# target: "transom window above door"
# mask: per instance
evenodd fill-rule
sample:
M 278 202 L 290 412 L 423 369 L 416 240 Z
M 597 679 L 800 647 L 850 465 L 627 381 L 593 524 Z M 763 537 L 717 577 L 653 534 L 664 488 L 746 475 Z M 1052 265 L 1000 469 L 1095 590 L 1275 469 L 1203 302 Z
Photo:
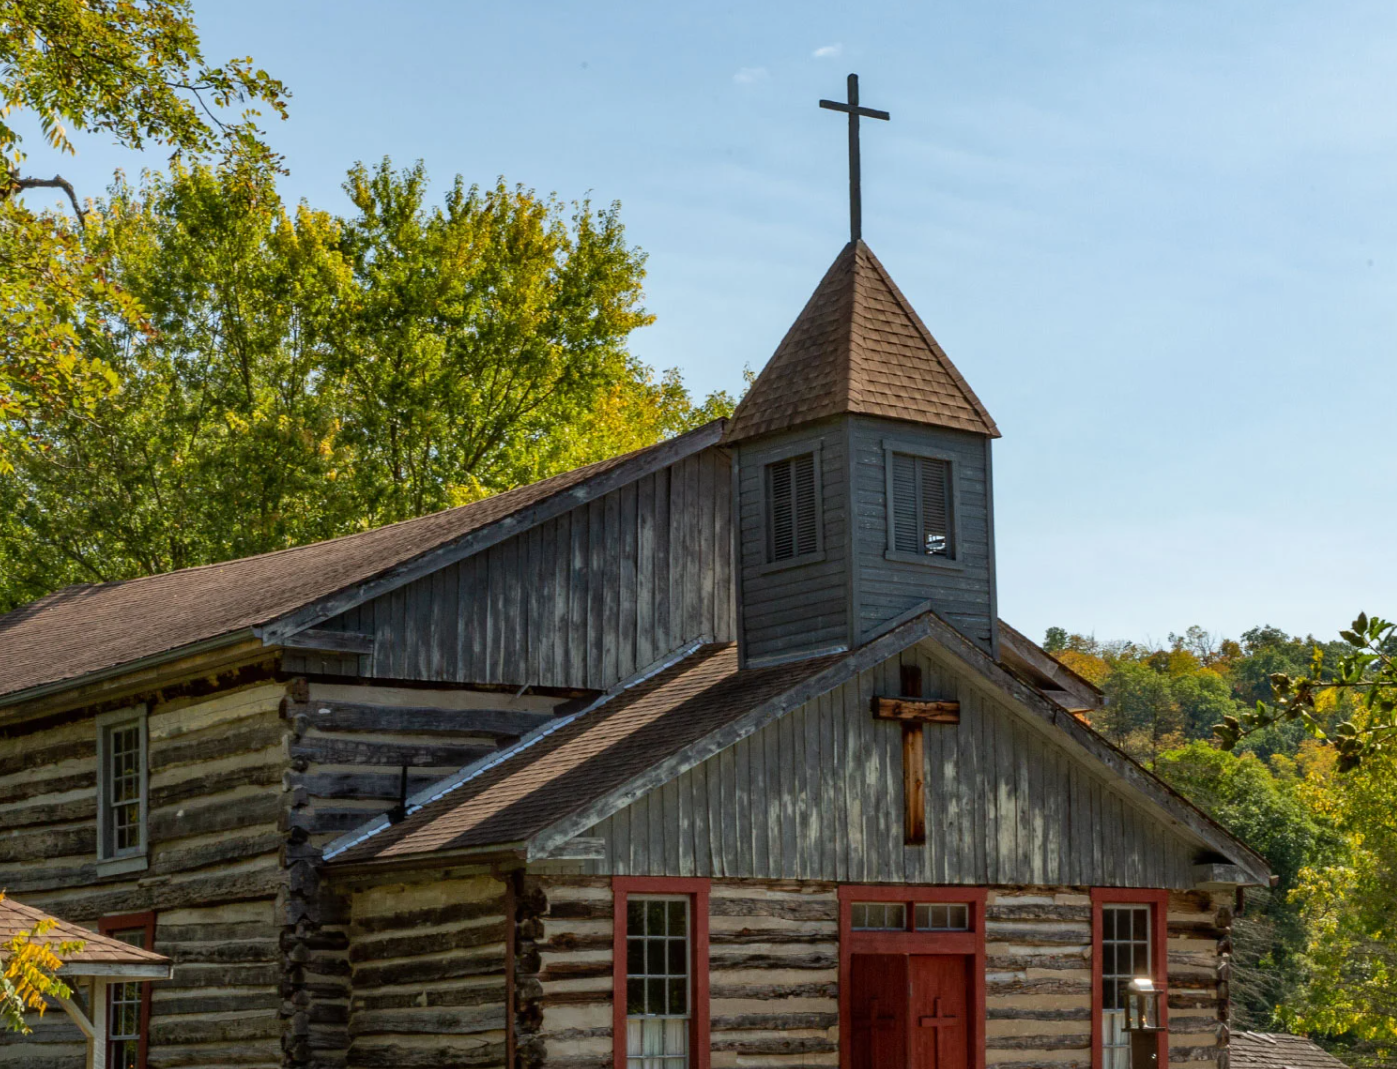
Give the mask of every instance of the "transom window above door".
M 921 902 L 913 904 L 911 915 L 913 922 L 912 930 L 926 932 L 963 932 L 971 930 L 971 903 L 941 902 Z M 908 931 L 909 903 L 899 902 L 851 902 L 850 929 L 856 931 Z

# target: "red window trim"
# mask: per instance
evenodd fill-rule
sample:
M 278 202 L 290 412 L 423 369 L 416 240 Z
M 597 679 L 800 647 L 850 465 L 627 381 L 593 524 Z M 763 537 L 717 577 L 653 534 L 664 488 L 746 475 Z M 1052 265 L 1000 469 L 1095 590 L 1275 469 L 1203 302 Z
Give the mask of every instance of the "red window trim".
M 613 877 L 614 911 L 613 938 L 613 1062 L 615 1069 L 627 1069 L 626 1032 L 627 901 L 630 894 L 663 895 L 687 895 L 691 901 L 691 950 L 693 997 L 690 1037 L 692 1069 L 710 1069 L 709 948 L 709 900 L 710 880 L 705 878 L 649 877 Z
M 1168 1010 L 1167 980 L 1168 976 L 1168 912 L 1169 892 L 1165 890 L 1125 888 L 1092 888 L 1092 1069 L 1103 1069 L 1104 1060 L 1103 978 L 1102 962 L 1103 950 L 1102 906 L 1108 904 L 1150 904 L 1154 906 L 1152 913 L 1152 938 L 1153 982 L 1162 992 L 1159 1002 L 1160 1022 L 1164 1029 L 1158 1035 L 1158 1066 L 1169 1065 Z
M 98 919 L 98 934 L 109 935 L 115 932 L 142 929 L 145 933 L 145 949 L 154 950 L 156 915 L 153 911 L 138 913 L 108 916 Z M 141 1011 L 137 1069 L 146 1069 L 147 1063 L 152 993 L 152 983 L 144 980 L 141 985 Z M 100 1039 L 103 1044 L 110 1044 L 110 1013 L 108 1012 L 107 1034 Z M 107 1049 L 107 1060 L 110 1065 L 110 1050 Z
M 968 1042 L 971 1069 L 985 1069 L 986 971 L 985 942 L 985 913 L 987 889 L 979 887 L 936 886 L 841 885 L 838 889 L 839 909 L 839 1008 L 842 1037 L 850 1036 L 852 954 L 857 953 L 912 954 L 958 954 L 972 957 L 971 1007 Z M 912 930 L 915 920 L 915 909 L 908 909 L 907 932 L 856 932 L 850 927 L 853 902 L 885 902 L 889 901 L 910 903 L 964 902 L 970 904 L 970 930 L 966 932 L 917 932 Z M 846 1039 L 840 1043 L 840 1069 L 852 1069 L 852 1052 Z

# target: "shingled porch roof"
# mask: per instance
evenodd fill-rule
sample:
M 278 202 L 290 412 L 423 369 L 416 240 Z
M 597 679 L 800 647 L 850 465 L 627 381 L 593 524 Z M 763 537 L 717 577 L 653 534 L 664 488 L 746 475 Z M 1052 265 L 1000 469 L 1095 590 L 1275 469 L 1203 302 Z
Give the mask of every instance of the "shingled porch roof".
M 46 943 L 55 948 L 61 943 L 82 942 L 82 950 L 62 955 L 63 964 L 60 975 L 113 976 L 165 979 L 171 974 L 171 959 L 150 950 L 139 948 L 112 937 L 97 933 L 6 897 L 0 900 L 0 944 L 6 943 L 22 932 L 30 932 L 35 942 Z M 49 921 L 52 925 L 41 935 L 33 934 Z
M 834 415 L 860 414 L 915 422 L 1000 437 L 992 418 L 870 249 L 861 239 L 844 247 L 736 411 L 728 427 L 727 440 L 735 441 L 783 430 Z

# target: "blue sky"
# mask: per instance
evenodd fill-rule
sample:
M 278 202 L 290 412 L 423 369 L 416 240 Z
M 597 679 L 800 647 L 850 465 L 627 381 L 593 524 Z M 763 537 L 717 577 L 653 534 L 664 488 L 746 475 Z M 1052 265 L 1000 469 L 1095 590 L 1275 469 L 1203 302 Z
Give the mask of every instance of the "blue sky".
M 761 367 L 847 235 L 844 126 L 816 100 L 842 96 L 845 74 L 859 72 L 865 105 L 891 110 L 893 122 L 864 124 L 864 235 L 996 418 L 1004 435 L 995 452 L 1001 614 L 1034 636 L 1053 623 L 1105 637 L 1162 638 L 1193 623 L 1233 636 L 1257 622 L 1329 635 L 1361 609 L 1397 616 L 1397 456 L 1391 437 L 1397 382 L 1397 119 L 1397 4 L 1374 2 L 1090 2 L 654 4 L 195 0 L 209 59 L 250 54 L 293 89 L 292 118 L 270 131 L 291 170 L 286 193 L 347 211 L 339 183 L 354 160 L 425 160 L 439 188 L 455 173 L 486 183 L 497 175 L 569 198 L 619 199 L 630 239 L 649 252 L 648 304 L 658 323 L 634 336 L 634 351 L 654 367 L 680 367 L 693 390 L 739 389 L 743 366 Z M 137 170 L 143 161 L 80 137 L 78 160 L 56 162 L 32 141 L 32 173 L 61 168 L 85 194 L 100 190 L 115 165 Z

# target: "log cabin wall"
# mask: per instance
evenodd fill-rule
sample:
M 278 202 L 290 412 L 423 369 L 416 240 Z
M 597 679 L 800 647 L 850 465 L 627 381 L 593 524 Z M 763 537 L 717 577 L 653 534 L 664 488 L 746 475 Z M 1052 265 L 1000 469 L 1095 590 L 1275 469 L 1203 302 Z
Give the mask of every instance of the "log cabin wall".
M 506 1064 L 506 974 L 507 899 L 506 880 L 486 872 L 443 872 L 438 869 L 420 882 L 387 882 L 349 889 L 349 959 L 353 991 L 348 1018 L 348 1069 L 419 1069 L 468 1066 L 472 1069 L 502 1069 Z
M 286 765 L 286 727 L 278 712 L 286 687 L 278 683 L 247 686 L 200 699 L 184 698 L 150 705 L 148 716 L 149 868 L 105 878 L 96 863 L 96 730 L 92 716 L 76 713 L 66 722 L 26 732 L 24 725 L 13 726 L 0 754 L 0 822 L 8 834 L 0 842 L 0 887 L 23 901 L 94 929 L 103 916 L 156 911 L 155 950 L 174 959 L 174 979 L 153 985 L 149 1064 L 160 1069 L 236 1064 L 243 1069 L 273 1069 L 282 1065 L 279 983 L 282 959 L 278 896 L 283 890 L 282 778 Z M 62 1014 L 49 1015 L 35 1042 L 0 1044 L 0 1065 L 40 1069 L 81 1069 L 85 1052 L 77 1030 Z
M 710 887 L 709 927 L 711 1062 L 714 1069 L 839 1065 L 839 941 L 837 884 L 819 881 L 714 879 Z M 986 1065 L 1009 1069 L 1091 1069 L 1091 903 L 1085 886 L 991 889 L 986 904 Z M 543 873 L 526 876 L 519 918 L 518 1038 L 522 1069 L 612 1069 L 612 895 L 610 879 Z M 1172 893 L 1167 917 L 1171 1065 L 1179 1069 L 1217 1069 L 1227 1014 L 1225 974 L 1231 915 L 1223 901 L 1199 892 Z
M 594 874 L 823 879 L 868 882 L 1191 887 L 1198 849 L 986 690 L 976 687 L 917 645 L 779 719 L 639 798 L 584 834 L 604 839 L 606 856 L 587 865 Z M 871 718 L 870 699 L 900 693 L 902 664 L 920 666 L 926 697 L 960 700 L 960 723 L 926 725 L 924 755 L 926 844 L 904 847 L 901 725 Z
M 387 929 L 385 918 L 371 916 L 378 898 L 371 894 L 351 902 L 344 891 L 322 880 L 321 850 L 327 841 L 394 807 L 401 793 L 403 768 L 408 769 L 407 790 L 412 794 L 551 720 L 563 697 L 490 691 L 446 690 L 313 682 L 296 685 L 282 709 L 288 725 L 288 880 L 285 941 L 294 964 L 286 980 L 292 1012 L 287 1037 L 298 1064 L 315 1069 L 341 1069 L 351 1040 L 351 970 L 359 955 L 394 946 L 378 936 Z M 391 1033 L 358 1043 L 362 1065 L 412 1064 L 372 1061 L 397 1047 Z M 430 909 L 404 906 L 407 918 L 419 917 L 432 935 Z M 367 996 L 371 1005 L 389 1006 L 391 991 Z M 425 899 L 435 892 L 419 888 L 413 895 Z M 361 910 L 358 922 L 351 921 L 352 908 Z M 358 932 L 358 950 L 351 944 Z
M 712 447 L 335 617 L 322 627 L 374 636 L 373 655 L 324 655 L 287 652 L 287 669 L 311 674 L 354 675 L 384 679 L 605 689 L 688 642 L 705 636 L 722 641 L 736 638 L 731 511 L 731 464 L 726 452 Z

